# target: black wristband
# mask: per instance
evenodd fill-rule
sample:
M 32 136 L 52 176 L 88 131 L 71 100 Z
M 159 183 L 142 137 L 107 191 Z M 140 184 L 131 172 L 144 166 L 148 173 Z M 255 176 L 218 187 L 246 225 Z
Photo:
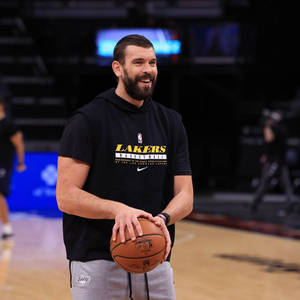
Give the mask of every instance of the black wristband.
M 164 216 L 166 220 L 165 221 L 165 225 L 168 225 L 170 221 L 170 215 L 164 212 L 161 212 L 163 213 L 159 213 Z

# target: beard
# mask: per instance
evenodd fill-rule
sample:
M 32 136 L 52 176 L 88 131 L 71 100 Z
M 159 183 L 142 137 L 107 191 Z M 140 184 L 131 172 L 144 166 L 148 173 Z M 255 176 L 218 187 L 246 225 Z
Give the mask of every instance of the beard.
M 126 90 L 129 96 L 136 100 L 140 101 L 145 100 L 151 97 L 153 93 L 156 83 L 156 79 L 153 75 L 149 74 L 145 74 L 140 76 L 137 76 L 133 79 L 130 78 L 126 70 L 124 70 L 124 74 L 125 74 L 123 81 Z M 144 80 L 146 79 L 150 79 L 152 83 L 151 86 L 140 87 L 139 88 L 138 83 L 140 80 Z

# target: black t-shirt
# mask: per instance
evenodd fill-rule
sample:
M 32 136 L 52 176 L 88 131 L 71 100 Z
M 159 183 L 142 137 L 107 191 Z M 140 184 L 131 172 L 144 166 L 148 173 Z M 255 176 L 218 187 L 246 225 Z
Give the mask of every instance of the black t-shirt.
M 175 175 L 191 175 L 186 134 L 179 114 L 149 99 L 139 108 L 117 96 L 113 88 L 97 96 L 94 100 L 77 111 L 67 124 L 62 137 L 59 155 L 65 157 L 70 157 L 90 164 L 90 170 L 83 189 L 97 196 L 107 199 L 120 202 L 135 208 L 144 210 L 155 215 L 162 211 L 173 197 L 173 183 Z M 114 220 L 89 219 L 64 213 L 63 220 L 64 241 L 66 246 L 68 260 L 82 260 L 105 259 L 112 260 L 109 249 L 109 244 Z M 174 240 L 174 225 L 168 226 L 173 244 Z
M 14 147 L 10 140 L 10 139 L 18 130 L 16 126 L 5 118 L 5 119 L 0 120 L 0 166 L 6 167 L 7 168 L 11 168 L 13 164 L 14 155 L 15 151 Z

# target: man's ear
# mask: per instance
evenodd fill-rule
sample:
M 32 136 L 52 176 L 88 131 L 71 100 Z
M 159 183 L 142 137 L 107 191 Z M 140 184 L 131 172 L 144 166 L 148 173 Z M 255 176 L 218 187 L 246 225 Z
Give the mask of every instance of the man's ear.
M 113 61 L 112 64 L 112 69 L 114 73 L 116 76 L 117 77 L 119 78 L 121 75 L 121 66 L 120 62 L 116 61 Z

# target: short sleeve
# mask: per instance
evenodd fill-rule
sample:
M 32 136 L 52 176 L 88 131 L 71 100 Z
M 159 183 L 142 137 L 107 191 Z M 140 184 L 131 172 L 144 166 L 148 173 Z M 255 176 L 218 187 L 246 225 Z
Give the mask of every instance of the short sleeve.
M 11 123 L 10 122 L 7 126 L 6 130 L 8 138 L 9 137 L 11 137 L 16 134 L 19 130 L 15 124 Z
M 68 157 L 76 159 L 87 163 L 91 166 L 92 159 L 93 145 L 92 140 L 92 136 L 89 123 L 84 115 L 78 113 L 71 118 L 68 122 L 64 130 L 60 143 L 59 156 Z
M 189 156 L 188 141 L 188 140 L 185 128 L 183 124 L 180 116 L 179 115 L 176 122 L 175 131 L 175 146 L 174 165 L 173 163 L 174 169 L 174 175 L 190 175 L 192 174 Z

